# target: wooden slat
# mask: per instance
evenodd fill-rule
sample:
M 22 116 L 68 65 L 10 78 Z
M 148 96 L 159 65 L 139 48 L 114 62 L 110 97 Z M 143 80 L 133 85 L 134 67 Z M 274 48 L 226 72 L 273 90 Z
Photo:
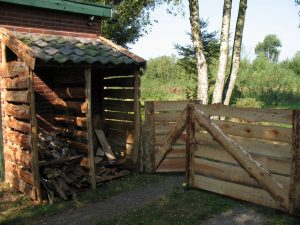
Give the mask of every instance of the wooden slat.
M 169 101 L 155 101 L 154 104 L 155 112 L 160 112 L 165 111 L 169 112 L 170 111 L 183 111 L 184 109 L 190 101 L 186 100 L 182 100 L 184 101 L 173 101 L 175 102 Z
M 25 182 L 16 177 L 9 173 L 6 173 L 5 176 L 6 181 L 12 185 L 14 187 L 20 191 L 30 196 L 31 199 L 36 199 L 36 193 L 33 187 Z
M 134 89 L 105 89 L 104 92 L 104 97 L 106 98 L 123 99 L 134 99 Z
M 181 112 L 163 112 L 159 113 L 155 113 L 154 115 L 154 119 L 156 123 L 159 122 L 176 122 L 177 118 L 180 116 Z
M 214 179 L 199 175 L 195 175 L 193 183 L 194 183 L 194 187 L 224 195 L 234 198 L 246 201 L 265 206 L 277 209 L 279 209 L 284 210 L 278 206 L 269 193 L 262 189 L 255 188 L 237 184 L 232 183 Z
M 197 145 L 197 149 L 195 153 L 196 157 L 206 158 L 212 160 L 219 161 L 236 165 L 239 165 L 235 159 L 228 153 L 227 154 L 226 150 L 220 147 L 216 147 L 216 146 L 201 144 L 203 145 Z M 250 153 L 254 159 L 261 163 L 267 170 L 273 173 L 281 174 L 289 176 L 291 172 L 290 168 L 291 164 L 291 162 L 287 160 L 274 159 L 266 156 L 257 155 L 253 154 Z
M 132 122 L 122 121 L 106 120 L 105 121 L 105 127 L 108 128 L 119 130 L 127 131 L 128 129 L 129 131 L 133 130 L 134 126 L 134 123 Z
M 29 103 L 30 101 L 30 95 L 29 91 L 4 91 L 3 94 L 3 99 L 7 101 L 13 102 L 24 103 Z
M 185 158 L 165 158 L 159 166 L 156 171 L 157 172 L 185 172 L 186 160 Z
M 14 163 L 9 161 L 10 160 L 6 160 L 5 163 L 5 171 L 8 173 L 12 174 L 13 176 L 18 178 L 22 180 L 31 185 L 33 185 L 33 177 L 31 173 L 30 172 L 23 169 L 18 165 Z
M 24 76 L 25 77 L 17 77 L 13 79 L 9 78 L 3 78 L 1 81 L 1 88 L 12 89 L 28 89 L 29 87 L 29 81 L 28 77 Z
M 86 102 L 72 101 L 64 101 L 61 99 L 57 99 L 53 102 L 54 106 L 55 106 L 61 109 L 69 111 L 70 110 L 71 110 L 78 113 L 86 113 L 87 111 L 87 104 Z
M 9 103 L 5 102 L 3 106 L 3 110 L 5 114 L 12 116 L 19 119 L 30 119 L 30 110 L 28 105 L 16 105 Z
M 118 77 L 116 78 L 104 79 L 104 86 L 107 87 L 134 87 L 134 78 L 132 77 Z
M 55 88 L 54 91 L 57 95 L 58 97 L 63 99 L 74 98 L 85 98 L 85 91 L 84 87 L 67 87 L 63 88 Z
M 134 114 L 131 114 L 120 112 L 105 111 L 104 113 L 104 117 L 107 119 L 123 120 L 130 121 L 134 121 Z
M 196 158 L 195 157 L 195 162 L 194 166 L 195 170 L 194 172 L 206 176 L 211 177 L 225 181 L 236 183 L 248 186 L 254 186 L 252 187 L 262 188 L 256 180 L 247 173 L 244 169 L 237 165 L 223 164 L 225 163 L 216 162 L 204 159 Z M 274 178 L 288 190 L 289 189 L 290 181 L 290 177 L 283 176 L 279 175 L 274 175 Z
M 254 153 L 258 155 L 262 155 L 269 156 L 273 158 L 283 159 L 284 160 L 288 160 L 292 158 L 291 151 L 291 144 L 286 143 L 274 142 L 256 139 L 252 139 L 241 137 L 234 136 L 230 136 L 230 139 L 231 138 L 243 147 L 246 151 L 250 153 Z M 202 132 L 198 132 L 196 136 L 195 136 L 197 144 L 204 144 L 214 146 L 217 148 L 219 147 L 223 149 L 211 136 L 210 134 Z
M 134 112 L 134 101 L 130 101 L 114 100 L 104 100 L 104 109 L 106 110 L 113 111 L 130 112 Z
M 204 112 L 207 116 L 219 116 L 223 117 L 236 118 L 247 121 L 256 122 L 268 122 L 288 124 L 292 124 L 292 110 L 284 109 L 264 109 L 242 108 L 236 108 L 228 106 L 226 106 L 222 104 L 214 104 L 212 105 L 200 105 L 196 107 L 200 109 L 200 110 Z
M 163 144 L 164 144 L 165 141 L 167 137 L 167 135 L 156 135 L 155 138 L 155 144 L 159 146 Z M 184 133 L 182 133 L 180 137 L 177 140 L 174 145 L 185 145 L 186 141 L 186 134 Z
M 172 130 L 173 129 L 175 125 L 175 121 L 172 123 L 155 123 L 155 134 L 158 135 L 162 135 L 166 134 L 165 135 L 171 131 L 169 130 Z
M 30 134 L 31 128 L 30 123 L 28 123 L 21 121 L 17 120 L 13 117 L 5 117 L 4 119 L 6 127 L 7 125 L 8 127 L 21 132 L 28 134 Z
M 17 164 L 19 164 L 25 168 L 31 168 L 32 164 L 32 157 L 30 152 L 28 151 L 22 150 L 16 147 L 10 146 L 7 144 L 6 143 L 3 147 L 3 151 L 5 160 L 8 160 Z
M 59 123 L 65 124 L 72 125 L 80 127 L 86 127 L 86 117 L 80 117 L 65 115 L 58 115 L 54 117 L 54 120 Z
M 12 62 L 8 62 L 5 64 L 1 64 L 0 67 L 0 76 L 3 78 L 7 78 L 22 77 L 26 77 L 29 73 L 29 69 L 27 65 L 23 62 L 19 61 L 10 61 Z
M 23 134 L 16 131 L 14 131 L 10 129 L 6 129 L 5 132 L 7 140 L 11 141 L 11 142 L 19 145 L 23 148 L 26 149 L 31 148 L 31 137 L 28 135 Z

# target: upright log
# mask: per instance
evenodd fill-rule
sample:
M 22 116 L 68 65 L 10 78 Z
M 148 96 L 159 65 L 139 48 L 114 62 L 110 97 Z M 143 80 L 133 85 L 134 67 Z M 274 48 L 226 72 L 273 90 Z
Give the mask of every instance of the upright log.
M 188 104 L 187 107 L 186 122 L 187 120 L 186 129 L 186 137 L 187 135 L 186 144 L 186 180 L 189 186 L 193 188 L 194 170 L 194 161 L 195 143 L 196 145 L 195 138 L 195 126 L 194 119 L 195 105 L 193 104 Z
M 92 90 L 91 75 L 92 77 L 91 67 L 85 69 L 86 91 L 87 112 L 86 115 L 87 119 L 87 123 L 88 143 L 88 156 L 90 160 L 89 171 L 91 179 L 91 187 L 94 191 L 96 188 L 95 169 L 94 155 L 93 136 L 92 117 L 92 102 L 91 98 L 92 98 L 91 94 Z
M 145 144 L 144 155 L 146 163 L 145 168 L 146 172 L 155 172 L 155 133 L 154 114 L 154 102 L 152 101 L 146 101 L 145 104 L 145 128 L 144 132 L 145 138 Z
M 293 160 L 292 158 L 291 174 L 291 178 L 289 196 L 289 201 L 290 203 L 289 208 L 289 212 L 293 215 L 300 215 L 300 162 L 300 110 L 293 110 L 293 128 L 292 138 L 293 142 L 292 149 L 292 154 Z
M 140 147 L 140 142 L 141 124 L 140 105 L 140 72 L 141 71 L 137 70 L 135 71 L 134 72 L 134 142 L 133 159 L 133 163 L 134 167 L 138 170 L 139 169 L 139 165 Z

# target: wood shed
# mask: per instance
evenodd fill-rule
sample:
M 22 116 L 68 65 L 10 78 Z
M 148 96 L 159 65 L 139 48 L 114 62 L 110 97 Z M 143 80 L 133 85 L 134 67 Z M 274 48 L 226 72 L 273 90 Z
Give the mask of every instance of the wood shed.
M 52 160 L 44 159 L 42 150 L 38 144 L 41 137 L 40 133 L 62 132 L 67 143 L 75 152 L 71 157 L 67 155 L 61 158 L 66 164 L 78 154 L 80 159 L 76 161 L 77 165 L 84 162 L 88 165 L 89 183 L 92 188 L 96 187 L 98 177 L 96 173 L 98 169 L 95 163 L 95 156 L 101 144 L 97 138 L 95 130 L 103 132 L 117 160 L 126 160 L 127 167 L 138 168 L 139 159 L 140 119 L 140 79 L 141 69 L 145 67 L 146 61 L 123 48 L 100 36 L 96 38 L 81 38 L 53 35 L 16 33 L 0 27 L 0 34 L 2 41 L 2 62 L 0 71 L 1 79 L 1 92 L 3 131 L 3 151 L 5 163 L 5 180 L 22 191 L 29 194 L 32 198 L 38 200 L 42 198 L 43 186 L 41 182 L 44 178 L 41 169 L 44 164 L 50 165 Z

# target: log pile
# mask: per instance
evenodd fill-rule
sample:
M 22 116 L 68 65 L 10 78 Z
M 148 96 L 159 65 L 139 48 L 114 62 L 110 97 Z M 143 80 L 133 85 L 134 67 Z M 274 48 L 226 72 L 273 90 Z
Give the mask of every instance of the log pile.
M 74 149 L 67 138 L 65 138 L 65 134 L 55 132 L 57 133 L 40 133 L 38 140 L 39 157 L 40 161 L 39 162 L 42 185 L 44 189 L 44 196 L 48 196 L 49 201 L 51 204 L 56 196 L 64 200 L 73 199 L 77 196 L 79 191 L 85 189 L 89 188 L 91 184 L 89 172 L 89 160 L 86 155 L 82 154 Z M 95 173 L 97 186 L 104 182 L 128 175 L 129 171 L 123 169 L 124 161 L 120 160 L 106 160 L 105 152 L 101 153 L 101 148 L 97 150 L 95 158 Z

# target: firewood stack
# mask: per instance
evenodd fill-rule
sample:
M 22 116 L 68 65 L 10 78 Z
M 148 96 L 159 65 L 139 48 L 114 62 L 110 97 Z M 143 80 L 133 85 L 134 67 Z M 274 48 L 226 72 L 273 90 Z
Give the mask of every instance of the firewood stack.
M 63 133 L 40 133 L 38 139 L 39 159 L 40 171 L 42 184 L 48 196 L 49 201 L 53 202 L 55 197 L 57 196 L 63 200 L 74 199 L 79 191 L 90 187 L 89 160 L 85 155 L 79 155 L 79 153 L 69 145 L 68 140 Z M 112 152 L 108 155 L 105 151 L 100 148 L 96 151 L 95 162 L 95 173 L 97 186 L 106 181 L 122 177 L 129 174 L 129 171 L 121 169 L 123 168 L 124 161 L 112 159 L 111 156 Z

